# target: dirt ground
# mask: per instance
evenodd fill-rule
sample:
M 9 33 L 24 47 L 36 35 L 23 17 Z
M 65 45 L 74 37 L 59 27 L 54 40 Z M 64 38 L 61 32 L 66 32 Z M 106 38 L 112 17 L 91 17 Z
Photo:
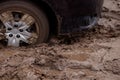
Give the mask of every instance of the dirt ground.
M 10 47 L 6 48 L 0 47 L 0 80 L 120 80 L 120 0 L 105 0 L 103 8 L 102 17 L 99 21 L 97 26 L 93 29 L 86 31 L 82 32 L 79 36 L 75 36 L 71 38 L 65 38 L 59 37 L 56 39 L 52 39 L 49 43 L 45 44 L 40 44 L 35 46 L 29 47 L 14 48 Z

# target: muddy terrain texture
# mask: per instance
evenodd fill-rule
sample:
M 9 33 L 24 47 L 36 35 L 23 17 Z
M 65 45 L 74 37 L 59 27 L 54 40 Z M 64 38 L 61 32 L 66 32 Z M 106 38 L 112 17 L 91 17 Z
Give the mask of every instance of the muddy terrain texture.
M 120 0 L 105 0 L 102 13 L 102 16 L 95 28 L 82 32 L 79 36 L 75 36 L 70 38 L 60 37 L 54 39 L 54 38 L 48 43 L 43 44 L 39 44 L 35 46 L 29 47 L 14 48 L 10 47 L 5 48 L 1 46 L 0 49 L 0 80 L 120 80 Z

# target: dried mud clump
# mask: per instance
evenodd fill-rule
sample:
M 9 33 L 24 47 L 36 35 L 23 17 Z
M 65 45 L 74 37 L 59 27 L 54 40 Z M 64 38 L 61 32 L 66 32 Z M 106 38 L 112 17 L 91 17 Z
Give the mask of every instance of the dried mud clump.
M 106 61 L 104 64 L 104 66 L 105 70 L 113 73 L 117 75 L 120 75 L 120 59 L 115 59 L 111 61 Z

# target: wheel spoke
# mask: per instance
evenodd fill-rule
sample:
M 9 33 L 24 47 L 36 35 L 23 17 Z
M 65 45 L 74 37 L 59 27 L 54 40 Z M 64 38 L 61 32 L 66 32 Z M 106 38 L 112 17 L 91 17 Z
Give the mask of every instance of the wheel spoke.
M 10 37 L 10 34 L 13 34 L 11 33 L 7 33 L 5 34 L 7 39 L 8 39 L 8 46 L 12 46 L 17 47 L 19 46 L 19 41 L 21 40 L 16 39 L 15 36 L 16 35 L 14 35 Z
M 14 19 L 12 14 L 9 10 L 8 12 L 5 12 L 0 15 L 0 20 L 4 23 L 10 21 L 12 21 Z
M 19 39 L 25 42 L 28 43 L 28 41 L 26 37 L 20 34 L 18 34 L 22 37 Z
M 5 22 L 7 23 L 4 23 L 7 34 L 9 32 L 11 32 L 10 29 L 11 31 L 13 27 L 12 26 L 9 22 Z
M 10 46 L 19 47 L 20 43 L 20 40 L 16 38 L 12 37 L 13 38 L 8 38 L 8 46 Z
M 12 25 L 11 26 L 9 22 L 7 22 L 3 24 L 6 26 L 4 27 L 9 28 L 13 28 Z
M 27 39 L 31 37 L 31 33 L 30 33 L 26 31 L 22 32 L 24 33 L 20 33 Z
M 26 25 L 19 28 L 20 29 L 21 29 L 25 30 L 29 28 L 30 27 Z
M 35 24 L 35 22 L 34 18 L 27 14 L 25 14 L 20 21 L 24 22 L 28 25 L 26 26 L 31 26 L 34 22 Z

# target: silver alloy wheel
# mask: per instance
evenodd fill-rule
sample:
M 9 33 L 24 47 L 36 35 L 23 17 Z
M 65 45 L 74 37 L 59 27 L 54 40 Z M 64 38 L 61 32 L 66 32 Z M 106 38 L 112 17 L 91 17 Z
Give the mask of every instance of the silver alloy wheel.
M 44 9 L 40 6 L 38 6 L 33 3 L 29 0 L 3 0 L 2 2 L 1 0 L 0 7 L 0 43 L 1 43 L 6 46 L 14 46 L 16 47 L 21 46 L 34 45 L 45 42 L 48 40 L 49 34 L 49 26 L 50 28 L 48 18 L 47 16 L 45 11 L 44 13 Z
M 34 24 L 36 24 L 34 18 L 28 14 L 22 13 L 22 16 L 21 18 L 20 18 L 18 13 L 21 13 L 21 12 L 14 12 L 16 13 L 14 17 L 13 14 L 14 11 L 8 11 L 6 12 L 5 12 L 1 14 L 0 15 L 0 19 L 4 25 L 5 27 L 5 39 L 7 39 L 7 45 L 10 46 L 19 47 L 21 42 L 28 43 L 26 44 L 31 44 L 32 42 L 33 41 L 29 41 L 33 38 L 36 39 L 37 37 L 35 38 L 35 35 L 38 36 L 36 35 L 38 34 L 34 32 L 36 31 L 30 31 L 29 28 Z M 33 34 L 35 34 L 34 36 Z
M 20 41 L 24 41 L 24 42 L 28 43 L 28 39 L 31 37 L 31 33 L 26 30 L 28 27 L 24 22 L 13 22 L 13 26 L 8 22 L 6 22 L 5 24 L 6 30 L 6 34 L 5 32 L 6 37 L 8 40 L 8 46 L 13 46 L 18 47 L 20 43 Z

